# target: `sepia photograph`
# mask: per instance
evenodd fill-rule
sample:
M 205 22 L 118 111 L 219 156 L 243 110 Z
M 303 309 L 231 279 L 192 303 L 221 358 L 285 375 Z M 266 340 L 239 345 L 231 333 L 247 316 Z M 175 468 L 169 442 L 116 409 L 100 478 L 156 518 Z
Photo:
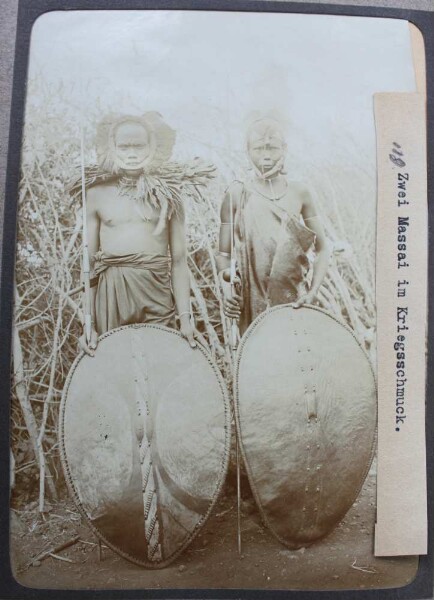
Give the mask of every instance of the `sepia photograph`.
M 416 577 L 419 556 L 375 557 L 377 446 L 377 315 L 376 308 L 377 166 L 374 94 L 417 91 L 411 25 L 405 20 L 348 16 L 165 10 L 88 10 L 47 12 L 34 23 L 31 38 L 20 170 L 12 348 L 10 515 L 11 564 L 15 579 L 24 587 L 64 589 L 192 589 L 343 590 L 403 587 Z

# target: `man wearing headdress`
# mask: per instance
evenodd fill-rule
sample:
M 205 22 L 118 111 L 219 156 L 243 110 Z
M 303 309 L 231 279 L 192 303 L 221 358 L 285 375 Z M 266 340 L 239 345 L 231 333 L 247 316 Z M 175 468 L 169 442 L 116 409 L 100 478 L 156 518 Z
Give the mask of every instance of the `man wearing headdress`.
M 214 169 L 195 161 L 188 164 L 169 163 L 176 134 L 155 111 L 139 117 L 108 115 L 98 124 L 96 141 L 98 166 L 85 169 L 87 243 L 91 264 L 91 303 L 92 332 L 89 342 L 84 334 L 80 339 L 80 345 L 85 352 L 94 356 L 98 336 L 120 326 L 139 323 L 148 323 L 174 327 L 177 315 L 180 331 L 192 347 L 196 347 L 196 332 L 191 322 L 190 307 L 190 275 L 187 263 L 186 238 L 184 223 L 184 199 L 200 200 L 200 187 L 206 185 Z M 205 503 L 197 502 L 184 492 L 161 458 L 159 441 L 156 435 L 158 402 L 154 400 L 142 365 L 131 364 L 132 386 L 137 397 L 132 401 L 126 390 L 125 402 L 130 414 L 130 421 L 119 425 L 125 428 L 132 427 L 131 481 L 125 489 L 125 509 L 119 512 L 117 504 L 107 505 L 105 513 L 98 516 L 99 523 L 107 523 L 118 540 L 128 537 L 128 543 L 139 552 L 145 552 L 148 561 L 157 563 L 164 559 L 164 550 L 177 544 L 198 521 L 205 509 Z M 81 194 L 81 181 L 76 181 L 71 190 L 73 197 Z
M 225 314 L 230 318 L 238 318 L 241 335 L 260 313 L 272 306 L 293 302 L 294 307 L 312 303 L 326 273 L 329 258 L 324 231 L 309 188 L 305 184 L 287 178 L 284 172 L 286 144 L 281 123 L 276 118 L 264 117 L 253 121 L 247 131 L 247 150 L 253 171 L 251 178 L 244 182 L 234 181 L 227 190 L 221 208 L 221 221 L 219 242 L 218 265 L 223 281 L 225 296 Z M 237 259 L 241 286 L 241 294 L 230 289 L 230 260 L 234 251 Z M 308 286 L 308 274 L 310 266 L 308 254 L 311 249 L 316 250 L 311 282 Z
M 135 323 L 156 323 L 171 327 L 175 326 L 175 313 L 179 320 L 179 328 L 192 347 L 196 346 L 190 314 L 190 282 L 187 261 L 184 223 L 183 196 L 198 194 L 197 186 L 204 185 L 212 170 L 202 167 L 196 162 L 188 166 L 168 162 L 175 140 L 175 133 L 155 111 L 141 116 L 106 116 L 97 127 L 97 141 L 98 167 L 87 170 L 87 216 L 88 245 L 92 271 L 91 305 L 93 326 L 90 343 L 82 336 L 79 343 L 88 354 L 93 355 L 98 335 L 120 326 Z

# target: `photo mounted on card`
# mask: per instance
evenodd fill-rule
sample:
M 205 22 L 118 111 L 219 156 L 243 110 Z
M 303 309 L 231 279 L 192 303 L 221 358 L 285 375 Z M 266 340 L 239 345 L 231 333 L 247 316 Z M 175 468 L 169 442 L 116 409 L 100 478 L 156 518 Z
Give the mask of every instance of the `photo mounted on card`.
M 11 566 L 15 579 L 26 588 L 83 589 L 199 589 L 338 590 L 402 588 L 416 579 L 420 556 L 427 554 L 427 515 L 425 437 L 425 355 L 427 276 L 426 100 L 423 34 L 406 20 L 324 14 L 174 10 L 60 10 L 41 15 L 32 27 L 21 154 L 17 227 L 12 348 L 10 539 Z

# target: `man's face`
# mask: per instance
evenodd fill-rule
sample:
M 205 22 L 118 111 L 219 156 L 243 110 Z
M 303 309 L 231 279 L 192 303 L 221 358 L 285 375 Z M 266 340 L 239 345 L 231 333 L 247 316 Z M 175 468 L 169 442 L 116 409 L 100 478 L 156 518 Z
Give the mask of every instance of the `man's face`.
M 125 171 L 139 171 L 145 166 L 146 162 L 150 155 L 151 149 L 149 141 L 149 136 L 147 130 L 140 123 L 128 122 L 118 126 L 115 133 L 115 139 L 116 161 L 117 167 Z
M 264 173 L 272 169 L 282 158 L 285 152 L 285 145 L 281 138 L 276 135 L 258 136 L 253 133 L 249 141 L 248 149 L 251 160 L 257 169 Z

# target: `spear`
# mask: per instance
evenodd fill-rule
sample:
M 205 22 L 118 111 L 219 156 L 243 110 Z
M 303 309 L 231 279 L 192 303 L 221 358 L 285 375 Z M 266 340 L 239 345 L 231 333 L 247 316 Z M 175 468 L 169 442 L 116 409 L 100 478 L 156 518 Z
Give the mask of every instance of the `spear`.
M 241 492 L 240 469 L 240 452 L 238 434 L 237 428 L 236 431 L 236 475 L 237 497 L 237 539 L 238 553 L 241 554 Z M 233 385 L 232 383 L 233 395 L 235 392 L 236 383 L 235 378 L 235 356 L 237 347 L 238 333 L 236 319 L 232 319 L 231 334 L 232 332 L 232 346 L 233 368 Z M 231 274 L 231 285 L 232 290 L 235 290 L 235 285 L 233 282 Z M 231 267 L 231 272 L 232 274 L 232 265 Z
M 82 237 L 82 262 L 84 286 L 84 327 L 87 343 L 89 344 L 91 340 L 92 322 L 90 284 L 90 264 L 88 244 L 87 219 L 87 211 L 86 192 L 84 158 L 84 132 L 82 127 L 81 132 L 81 181 L 82 203 L 83 216 Z
M 236 475 L 237 497 L 237 539 L 238 553 L 241 554 L 241 492 L 240 469 L 240 452 L 237 428 L 235 428 L 236 446 Z M 237 264 L 234 248 L 233 213 L 233 203 L 232 194 L 230 194 L 230 277 L 231 293 L 233 297 L 236 291 Z M 231 318 L 231 334 L 232 366 L 232 390 L 234 396 L 236 387 L 235 374 L 235 359 L 239 336 L 237 319 Z

